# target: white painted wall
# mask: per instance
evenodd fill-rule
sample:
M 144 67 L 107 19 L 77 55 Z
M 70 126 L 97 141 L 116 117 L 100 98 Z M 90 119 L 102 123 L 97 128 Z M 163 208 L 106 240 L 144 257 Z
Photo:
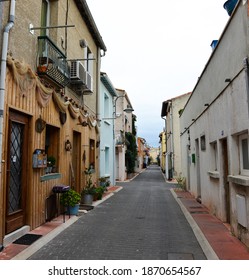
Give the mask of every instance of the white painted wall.
M 222 35 L 216 48 L 213 52 L 182 114 L 180 119 L 182 159 L 182 171 L 187 178 L 188 188 L 196 197 L 200 195 L 202 203 L 208 207 L 214 215 L 225 222 L 230 222 L 233 233 L 249 247 L 249 235 L 248 231 L 249 221 L 249 185 L 248 181 L 249 177 L 244 176 L 237 178 L 240 173 L 240 162 L 239 143 L 238 138 L 240 134 L 245 133 L 248 135 L 249 128 L 248 97 L 247 79 L 244 67 L 244 60 L 248 55 L 248 27 L 247 4 L 243 5 L 241 0 L 240 5 L 228 23 Z M 247 228 L 242 228 L 238 223 L 238 208 L 236 196 L 239 194 L 245 197 L 247 213 Z M 228 158 L 227 175 L 225 172 L 224 165 L 225 157 L 223 152 L 225 140 L 227 143 L 227 154 Z M 215 162 L 214 143 L 217 143 L 217 169 L 215 169 Z M 201 150 L 201 137 L 205 136 L 206 148 Z M 227 207 L 227 200 L 225 188 L 227 182 L 230 191 L 228 194 L 229 207 Z M 196 157 L 199 152 L 199 158 L 196 158 L 196 163 L 192 162 L 192 154 Z M 232 79 L 229 84 L 224 81 L 228 78 Z M 198 163 L 200 167 L 199 178 L 198 184 Z M 199 144 L 199 150 L 197 151 L 197 140 Z M 203 106 L 208 103 L 208 107 Z
M 112 185 L 116 185 L 115 174 L 115 153 L 114 132 L 114 128 L 113 109 L 113 96 L 108 90 L 102 82 L 100 82 L 100 117 L 101 121 L 100 130 L 100 145 L 99 149 L 100 161 L 100 177 L 110 177 L 110 181 Z

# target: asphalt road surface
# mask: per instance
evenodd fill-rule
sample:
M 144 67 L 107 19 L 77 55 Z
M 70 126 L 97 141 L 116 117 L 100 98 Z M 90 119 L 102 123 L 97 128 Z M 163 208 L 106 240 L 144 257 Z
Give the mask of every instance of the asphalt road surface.
M 172 184 L 166 183 L 159 167 L 155 165 L 151 165 L 143 172 L 130 182 L 122 183 L 116 183 L 124 188 L 123 189 L 87 213 L 83 215 L 73 224 L 62 232 L 30 257 L 29 259 L 38 260 L 152 260 L 189 260 L 193 259 L 204 260 L 206 258 L 191 228 L 180 208 L 170 191 Z

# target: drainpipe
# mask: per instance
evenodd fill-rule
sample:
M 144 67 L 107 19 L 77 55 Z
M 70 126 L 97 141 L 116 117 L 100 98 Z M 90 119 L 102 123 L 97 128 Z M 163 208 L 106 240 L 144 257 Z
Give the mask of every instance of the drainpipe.
M 15 13 L 15 6 L 16 0 L 11 0 L 10 5 L 9 21 L 8 22 L 4 29 L 3 34 L 2 48 L 1 63 L 0 87 L 0 182 L 2 182 L 2 163 L 4 163 L 2 160 L 2 154 L 3 146 L 2 148 L 3 140 L 3 126 L 4 110 L 5 90 L 6 69 L 7 67 L 7 54 L 9 37 L 9 33 L 11 29 L 14 25 Z M 0 243 L 0 251 L 1 249 L 2 245 Z
M 247 94 L 248 110 L 248 116 L 249 114 L 249 69 L 248 58 L 244 58 L 243 62 L 244 64 L 245 74 L 245 78 L 246 88 Z

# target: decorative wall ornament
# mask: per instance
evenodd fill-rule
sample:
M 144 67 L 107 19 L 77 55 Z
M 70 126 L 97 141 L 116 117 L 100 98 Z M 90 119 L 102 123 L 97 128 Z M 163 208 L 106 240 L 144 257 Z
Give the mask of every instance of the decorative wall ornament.
M 8 54 L 7 59 L 7 65 L 9 69 L 12 73 L 15 81 L 20 91 L 23 96 L 27 96 L 27 91 L 36 88 L 36 96 L 38 104 L 42 107 L 46 107 L 51 99 L 52 95 L 52 92 L 55 90 L 52 88 L 46 87 L 35 74 L 32 70 L 30 66 L 24 62 L 21 62 Z
M 36 120 L 35 124 L 35 128 L 36 132 L 41 133 L 44 129 L 46 125 L 46 122 L 40 117 Z
M 79 110 L 80 112 L 79 108 L 74 108 L 72 104 L 70 103 L 68 107 L 69 112 L 72 118 L 75 119 L 79 116 Z
M 70 141 L 69 140 L 68 138 L 65 143 L 65 149 L 66 151 L 70 151 L 72 149 L 72 145 Z
M 66 120 L 67 120 L 67 116 L 66 112 L 60 112 L 59 111 L 60 121 L 62 125 L 65 124 Z

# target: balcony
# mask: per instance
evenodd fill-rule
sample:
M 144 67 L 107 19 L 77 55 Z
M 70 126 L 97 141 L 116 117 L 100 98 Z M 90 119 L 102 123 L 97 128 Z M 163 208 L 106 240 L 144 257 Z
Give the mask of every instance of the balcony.
M 38 36 L 38 50 L 37 69 L 37 73 L 40 77 L 53 83 L 60 87 L 65 87 L 69 83 L 70 79 L 69 68 L 66 59 L 66 57 L 52 41 L 46 36 Z

